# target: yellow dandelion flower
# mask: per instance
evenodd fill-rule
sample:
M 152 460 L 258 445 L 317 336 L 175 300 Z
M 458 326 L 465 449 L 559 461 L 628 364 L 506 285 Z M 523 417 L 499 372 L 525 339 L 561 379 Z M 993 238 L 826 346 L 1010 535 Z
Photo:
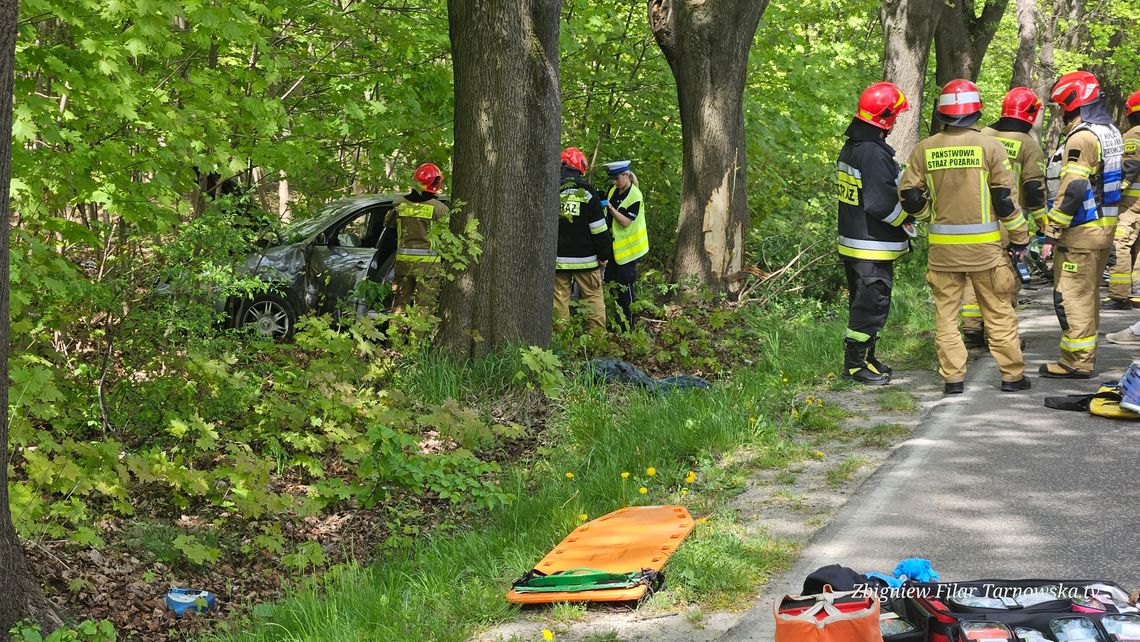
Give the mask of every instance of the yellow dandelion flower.
M 648 467 L 646 470 L 647 475 L 651 477 L 655 476 L 657 470 L 653 467 Z
M 578 515 L 579 521 L 583 521 L 583 522 L 588 520 L 588 514 L 585 513 Z
M 623 471 L 621 474 L 621 478 L 624 479 L 628 479 L 630 475 L 631 474 L 627 471 Z
M 643 495 L 648 493 L 648 489 L 646 487 L 642 486 L 643 487 L 640 487 L 638 492 Z
M 824 453 L 821 451 L 817 451 L 813 454 L 818 458 L 822 458 L 824 457 Z
M 680 493 L 681 496 L 685 496 L 689 490 L 682 488 L 680 492 Z
M 697 476 L 695 472 L 690 470 L 685 478 L 685 482 L 691 484 L 695 482 Z
M 572 480 L 574 478 L 574 474 L 571 472 L 567 472 L 566 471 L 565 476 L 568 480 Z
M 786 383 L 790 380 L 786 377 L 783 377 L 782 380 L 782 382 Z
M 707 518 L 699 518 L 695 520 L 695 524 L 701 525 L 706 524 L 708 520 Z
M 549 641 L 547 642 L 554 640 L 555 634 L 551 631 L 547 629 L 543 629 L 541 634 L 544 640 Z

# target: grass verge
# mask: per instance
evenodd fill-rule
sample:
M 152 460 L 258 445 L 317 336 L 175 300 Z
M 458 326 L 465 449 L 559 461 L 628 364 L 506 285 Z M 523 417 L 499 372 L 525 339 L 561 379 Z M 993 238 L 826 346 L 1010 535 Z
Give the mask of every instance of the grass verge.
M 771 572 L 788 566 L 796 551 L 791 545 L 742 529 L 725 509 L 728 499 L 744 484 L 746 471 L 756 467 L 779 468 L 814 455 L 806 439 L 839 418 L 794 412 L 796 393 L 835 380 L 845 318 L 831 309 L 806 310 L 798 306 L 740 312 L 738 321 L 752 325 L 751 365 L 709 389 L 654 396 L 638 389 L 608 389 L 588 376 L 571 376 L 557 401 L 547 433 L 504 475 L 503 486 L 515 499 L 509 505 L 484 514 L 456 516 L 454 527 L 440 527 L 402 549 L 391 550 L 369 567 L 345 564 L 307 582 L 284 601 L 257 607 L 250 619 L 210 639 L 228 642 L 396 640 L 465 640 L 477 630 L 511 618 L 516 610 L 502 598 L 507 586 L 579 523 L 625 505 L 683 503 L 699 519 L 698 526 L 668 565 L 669 588 L 652 599 L 659 606 L 697 604 L 709 608 L 739 607 Z M 487 361 L 458 369 L 430 360 L 408 376 L 409 387 L 430 398 L 458 396 L 468 389 L 493 389 L 511 379 L 513 367 Z M 905 329 L 921 306 L 907 299 L 919 291 L 897 294 L 893 325 L 901 338 L 916 334 Z M 887 356 L 920 362 L 929 343 L 901 341 L 884 345 Z M 564 607 L 561 619 L 573 619 L 573 610 Z

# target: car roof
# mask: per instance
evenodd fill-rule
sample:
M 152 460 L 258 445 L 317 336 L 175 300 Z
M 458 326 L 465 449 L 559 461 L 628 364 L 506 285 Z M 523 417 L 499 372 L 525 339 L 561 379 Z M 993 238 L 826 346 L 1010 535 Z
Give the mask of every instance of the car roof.
M 406 195 L 399 193 L 388 193 L 386 194 L 371 194 L 357 195 L 330 202 L 314 210 L 312 216 L 299 220 L 294 223 L 303 225 L 307 228 L 312 228 L 305 231 L 306 237 L 316 234 L 323 225 L 331 222 L 355 211 L 379 205 L 391 205 L 398 199 Z M 446 195 L 440 194 L 435 197 L 447 205 L 449 199 Z
M 328 203 L 320 209 L 329 209 L 331 212 L 333 207 L 337 212 L 344 213 L 348 211 L 376 205 L 389 204 L 393 203 L 397 199 L 402 197 L 406 194 L 398 193 L 390 193 L 386 194 L 374 194 L 356 195 Z M 447 204 L 450 198 L 443 194 L 436 194 L 435 198 Z

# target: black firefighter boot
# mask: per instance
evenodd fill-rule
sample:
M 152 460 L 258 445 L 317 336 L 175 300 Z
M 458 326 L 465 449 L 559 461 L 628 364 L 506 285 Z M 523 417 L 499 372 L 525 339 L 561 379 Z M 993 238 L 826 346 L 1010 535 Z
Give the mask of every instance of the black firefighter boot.
M 893 371 L 891 367 L 879 361 L 876 356 L 877 337 L 873 337 L 868 341 L 869 345 L 866 360 L 873 370 L 888 376 L 888 380 Z
M 866 385 L 884 385 L 890 382 L 890 375 L 876 371 L 872 365 L 867 362 L 867 356 L 870 346 L 870 342 L 860 342 L 845 338 L 844 371 L 843 376 Z

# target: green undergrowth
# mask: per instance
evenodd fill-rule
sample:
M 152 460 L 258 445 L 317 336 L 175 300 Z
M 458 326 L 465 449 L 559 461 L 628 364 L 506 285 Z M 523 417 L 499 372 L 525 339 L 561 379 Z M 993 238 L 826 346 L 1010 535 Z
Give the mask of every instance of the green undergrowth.
M 735 310 L 729 319 L 740 345 L 735 362 L 708 390 L 683 390 L 659 396 L 634 387 L 608 386 L 583 371 L 570 356 L 523 350 L 522 357 L 476 361 L 457 367 L 435 357 L 424 357 L 399 377 L 400 388 L 429 402 L 466 397 L 471 404 L 495 406 L 495 397 L 518 398 L 520 383 L 550 395 L 546 427 L 502 470 L 501 489 L 508 502 L 433 529 L 401 547 L 389 547 L 373 565 L 343 564 L 309 580 L 282 602 L 258 606 L 250 618 L 212 639 L 233 642 L 284 640 L 465 640 L 476 631 L 514 617 L 517 610 L 502 597 L 510 584 L 578 524 L 626 505 L 683 503 L 699 522 L 667 567 L 668 588 L 652 598 L 649 605 L 664 608 L 694 604 L 712 608 L 739 607 L 772 572 L 789 565 L 796 548 L 736 524 L 727 501 L 744 488 L 750 469 L 783 467 L 819 455 L 808 442 L 817 429 L 811 416 L 796 410 L 799 391 L 835 386 L 845 315 L 822 304 L 794 302 Z M 891 346 L 888 354 L 906 360 L 923 358 L 905 352 L 901 341 Z M 900 329 L 912 321 L 896 313 L 891 324 Z M 917 310 L 907 302 L 900 302 L 895 312 Z

